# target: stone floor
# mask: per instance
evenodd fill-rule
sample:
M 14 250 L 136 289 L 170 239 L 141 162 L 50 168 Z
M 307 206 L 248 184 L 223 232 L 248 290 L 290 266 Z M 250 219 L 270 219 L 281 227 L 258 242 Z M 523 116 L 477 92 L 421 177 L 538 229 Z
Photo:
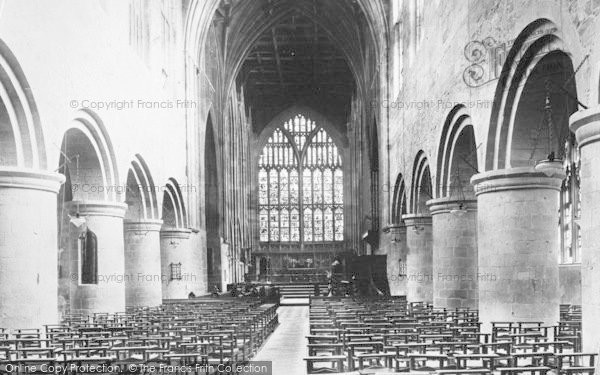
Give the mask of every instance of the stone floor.
M 288 297 L 286 298 L 282 298 L 280 302 L 281 307 L 282 306 L 293 306 L 304 305 L 308 306 L 310 301 L 309 302 L 309 298 L 292 298 Z
M 309 306 L 283 306 L 278 309 L 278 313 L 280 325 L 270 337 L 265 344 L 259 351 L 254 361 L 273 361 L 273 375 L 306 375 L 306 366 L 303 360 L 307 353 L 306 340 L 305 336 L 308 335 L 309 327 Z

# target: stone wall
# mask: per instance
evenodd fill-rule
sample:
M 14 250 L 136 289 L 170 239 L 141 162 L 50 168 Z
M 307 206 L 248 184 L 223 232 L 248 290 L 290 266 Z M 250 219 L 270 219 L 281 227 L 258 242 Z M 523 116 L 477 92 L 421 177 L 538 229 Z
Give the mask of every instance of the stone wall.
M 587 0 L 562 1 L 530 0 L 509 1 L 501 0 L 483 2 L 472 0 L 455 2 L 436 1 L 425 2 L 422 21 L 424 38 L 418 44 L 415 40 L 414 8 L 411 2 L 404 2 L 401 11 L 401 36 L 399 53 L 389 55 L 391 67 L 395 59 L 400 59 L 399 70 L 390 72 L 388 79 L 389 88 L 395 82 L 400 82 L 397 90 L 371 104 L 385 109 L 389 115 L 389 131 L 380 130 L 381 141 L 389 144 L 389 174 L 382 177 L 384 205 L 389 207 L 392 202 L 394 181 L 401 173 L 407 185 L 407 191 L 415 191 L 410 185 L 412 179 L 412 166 L 418 151 L 423 150 L 430 161 L 434 190 L 437 195 L 441 171 L 437 170 L 437 161 L 443 125 L 452 109 L 459 104 L 464 104 L 473 124 L 477 151 L 477 169 L 484 172 L 486 161 L 492 154 L 489 130 L 499 77 L 500 68 L 515 41 L 527 26 L 540 19 L 548 19 L 557 30 L 547 30 L 558 35 L 577 72 L 574 78 L 577 89 L 577 97 L 586 105 L 597 102 L 597 87 L 600 56 L 599 40 L 595 37 L 600 27 L 600 4 Z M 502 51 L 495 69 L 490 56 L 481 64 L 484 70 L 481 80 L 471 83 L 464 73 L 472 63 L 469 53 L 473 52 L 473 42 L 490 42 Z M 563 269 L 561 273 L 561 301 L 578 301 L 576 289 L 580 279 L 576 272 Z M 502 263 L 502 259 L 495 256 L 489 261 Z M 568 127 L 567 119 L 559 126 Z
M 12 56 L 9 63 L 19 67 L 18 79 L 26 83 L 25 88 L 35 106 L 32 110 L 39 121 L 43 141 L 36 145 L 47 170 L 59 170 L 63 143 L 70 144 L 66 131 L 82 124 L 75 121 L 85 110 L 101 123 L 102 138 L 111 152 L 107 157 L 114 161 L 114 180 L 107 184 L 91 180 L 72 189 L 117 190 L 109 203 L 124 203 L 127 189 L 127 176 L 133 160 L 139 154 L 147 164 L 150 176 L 155 185 L 159 218 L 162 213 L 165 186 L 170 178 L 181 186 L 186 230 L 190 231 L 186 270 L 195 280 L 186 284 L 186 292 L 207 293 L 206 233 L 204 219 L 204 134 L 209 112 L 214 118 L 219 166 L 220 196 L 209 198 L 219 200 L 223 221 L 219 223 L 218 236 L 231 244 L 232 272 L 238 280 L 242 279 L 245 265 L 240 262 L 242 248 L 251 246 L 252 237 L 248 214 L 248 190 L 237 186 L 245 186 L 252 170 L 247 167 L 250 123 L 242 92 L 236 87 L 216 106 L 223 92 L 217 92 L 220 72 L 217 60 L 206 60 L 208 69 L 184 53 L 188 2 L 175 0 L 162 3 L 99 0 L 90 2 L 66 1 L 52 4 L 10 1 L 3 4 L 0 27 L 2 57 Z M 111 292 L 100 292 L 100 286 L 78 285 L 79 265 L 73 255 L 75 242 L 70 237 L 69 219 L 65 216 L 56 229 L 49 224 L 38 237 L 55 257 L 60 257 L 60 311 L 115 311 L 125 309 L 124 278 L 129 270 L 115 263 L 125 263 L 123 223 L 104 223 L 106 216 L 94 219 L 89 223 L 101 227 L 99 268 L 120 279 L 120 286 Z M 167 271 L 157 269 L 155 253 L 152 267 L 139 264 L 145 259 L 129 254 L 131 269 L 158 277 Z M 41 204 L 35 210 L 47 210 L 36 219 L 57 223 L 56 198 L 53 205 Z M 38 318 L 47 324 L 56 319 L 55 304 L 43 301 L 52 318 L 40 313 Z M 1 267 L 24 270 L 18 259 L 4 258 Z M 42 275 L 58 273 L 56 262 L 46 262 Z M 2 166 L 15 159 L 3 147 Z M 169 19 L 169 41 L 165 41 L 163 15 Z M 83 176 L 90 171 L 72 169 L 69 173 Z M 130 302 L 145 301 L 146 295 L 139 295 Z M 154 247 L 159 248 L 159 236 L 153 236 Z M 44 281 L 47 287 L 57 286 L 55 282 Z M 109 249 L 121 252 L 109 256 Z M 39 273 L 32 268 L 26 274 Z

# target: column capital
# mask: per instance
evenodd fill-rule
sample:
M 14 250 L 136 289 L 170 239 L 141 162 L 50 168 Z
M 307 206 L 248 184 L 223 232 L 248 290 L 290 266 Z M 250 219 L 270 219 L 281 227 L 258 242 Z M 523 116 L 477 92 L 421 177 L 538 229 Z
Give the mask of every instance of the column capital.
M 65 176 L 61 174 L 42 170 L 38 170 L 16 167 L 0 167 L 0 187 L 5 188 L 16 188 L 38 190 L 50 192 L 56 194 L 65 180 Z
M 600 140 L 600 105 L 576 112 L 569 118 L 570 126 L 570 130 L 575 133 L 578 144 L 580 147 Z
M 191 230 L 186 228 L 179 228 L 167 226 L 163 226 L 160 231 L 160 237 L 165 238 L 188 239 L 189 238 L 191 234 Z
M 407 226 L 403 223 L 390 224 L 383 229 L 383 233 L 381 237 L 382 239 L 382 243 L 394 244 L 396 245 L 400 243 L 406 243 Z
M 477 200 L 472 198 L 460 199 L 453 197 L 443 197 L 429 200 L 426 203 L 429 208 L 432 216 L 433 215 L 444 213 L 452 213 L 458 210 L 470 212 L 477 211 Z
M 557 161 L 552 162 L 546 161 L 542 161 L 535 167 L 519 167 L 489 171 L 480 173 L 475 175 L 471 178 L 471 183 L 474 187 L 476 196 L 488 193 L 511 190 L 530 189 L 544 189 L 559 190 L 565 177 L 564 167 L 561 162 Z
M 103 201 L 70 201 L 65 203 L 65 208 L 72 214 L 78 213 L 84 216 L 106 216 L 120 218 L 124 218 L 128 205 L 124 203 Z
M 402 215 L 402 219 L 404 222 L 406 227 L 424 226 L 425 225 L 431 226 L 432 224 L 432 220 L 431 215 L 417 214 L 404 214 L 406 215 Z
M 161 230 L 162 225 L 163 221 L 162 220 L 148 219 L 136 221 L 126 220 L 124 222 L 124 228 L 126 232 L 157 232 Z
M 403 231 L 406 231 L 406 226 L 404 222 L 400 223 L 390 224 L 383 228 L 382 227 L 382 231 L 384 234 L 393 233 L 399 233 Z

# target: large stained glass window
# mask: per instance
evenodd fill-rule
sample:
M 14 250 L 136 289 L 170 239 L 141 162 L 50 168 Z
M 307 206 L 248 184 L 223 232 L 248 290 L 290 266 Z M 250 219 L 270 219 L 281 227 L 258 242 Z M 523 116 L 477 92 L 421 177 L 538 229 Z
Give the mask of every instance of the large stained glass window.
M 343 241 L 344 234 L 343 195 L 343 177 L 341 156 L 336 145 L 327 132 L 313 121 L 299 114 L 273 132 L 263 150 L 259 161 L 258 184 L 260 242 L 326 242 Z

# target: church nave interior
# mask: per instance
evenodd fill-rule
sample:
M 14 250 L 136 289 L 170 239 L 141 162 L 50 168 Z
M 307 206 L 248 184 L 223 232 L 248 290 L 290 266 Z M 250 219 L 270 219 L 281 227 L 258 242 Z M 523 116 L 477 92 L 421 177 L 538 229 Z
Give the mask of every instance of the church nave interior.
M 600 229 L 594 217 L 600 202 L 600 3 L 594 0 L 155 0 L 28 1 L 4 0 L 0 5 L 0 373 L 259 373 L 279 375 L 328 373 L 495 374 L 600 374 Z

